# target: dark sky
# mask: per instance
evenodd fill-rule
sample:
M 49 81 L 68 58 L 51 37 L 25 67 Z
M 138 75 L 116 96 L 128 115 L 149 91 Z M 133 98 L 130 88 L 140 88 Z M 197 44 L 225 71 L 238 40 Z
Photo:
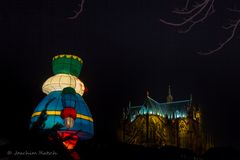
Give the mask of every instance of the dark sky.
M 1 125 L 4 129 L 1 136 L 7 136 L 16 131 L 20 134 L 26 132 L 33 111 L 35 107 L 45 95 L 41 92 L 41 86 L 46 79 L 53 75 L 51 69 L 51 60 L 53 56 L 62 53 L 68 53 L 78 55 L 83 59 L 84 64 L 80 78 L 90 90 L 84 97 L 92 112 L 95 122 L 96 136 L 102 140 L 113 138 L 115 129 L 117 128 L 122 108 L 128 105 L 130 99 L 133 105 L 142 104 L 148 89 L 151 97 L 160 102 L 164 102 L 167 94 L 167 87 L 171 83 L 173 96 L 176 100 L 187 99 L 192 93 L 194 103 L 199 104 L 202 108 L 207 129 L 214 134 L 219 145 L 227 145 L 240 146 L 239 116 L 240 64 L 238 31 L 233 40 L 221 50 L 215 54 L 204 56 L 197 54 L 198 51 L 205 51 L 214 47 L 231 33 L 221 30 L 222 25 L 227 23 L 229 19 L 237 17 L 225 11 L 227 6 L 232 7 L 238 4 L 233 2 L 224 3 L 216 2 L 216 12 L 204 22 L 196 26 L 187 34 L 178 34 L 176 30 L 161 23 L 158 18 L 173 20 L 176 18 L 170 11 L 178 5 L 174 0 L 166 0 L 162 1 L 156 0 L 95 0 L 86 0 L 83 13 L 76 20 L 70 20 L 66 17 L 73 15 L 73 10 L 77 9 L 78 0 L 66 0 L 12 1 L 1 2 L 0 13 L 1 82 L 2 86 L 1 104 Z

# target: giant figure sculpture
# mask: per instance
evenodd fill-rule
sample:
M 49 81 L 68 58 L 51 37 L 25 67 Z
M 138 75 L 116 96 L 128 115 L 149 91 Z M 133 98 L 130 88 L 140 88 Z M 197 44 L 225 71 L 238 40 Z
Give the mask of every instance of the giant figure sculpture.
M 41 132 L 48 133 L 55 130 L 58 138 L 63 142 L 64 146 L 68 149 L 73 149 L 75 146 L 78 140 L 84 140 L 92 138 L 94 133 L 93 120 L 92 116 L 89 109 L 87 105 L 82 97 L 84 93 L 85 89 L 84 85 L 78 77 L 80 74 L 83 62 L 79 57 L 72 55 L 58 55 L 53 58 L 52 63 L 52 68 L 54 75 L 45 81 L 42 87 L 42 91 L 48 95 L 38 104 L 33 113 L 31 119 L 30 128 L 37 128 Z

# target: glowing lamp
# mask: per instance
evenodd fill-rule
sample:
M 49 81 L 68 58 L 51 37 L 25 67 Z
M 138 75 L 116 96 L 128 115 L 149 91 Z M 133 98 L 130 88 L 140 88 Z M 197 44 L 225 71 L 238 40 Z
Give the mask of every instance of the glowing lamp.
M 74 124 L 74 119 L 71 117 L 67 117 L 63 119 L 65 120 L 65 125 L 67 129 L 72 128 Z
M 70 74 L 57 74 L 47 79 L 44 83 L 42 87 L 42 91 L 47 94 L 48 94 L 54 91 L 62 91 L 64 88 L 69 87 L 74 88 L 76 92 L 82 96 L 83 95 L 85 91 L 85 87 L 83 82 L 75 76 L 74 76 Z
M 61 116 L 64 120 L 65 122 L 65 127 L 68 129 L 73 127 L 74 126 L 74 122 L 76 118 L 76 114 L 77 114 L 75 109 L 71 107 L 66 107 L 66 109 L 65 107 L 63 111 L 62 109 Z

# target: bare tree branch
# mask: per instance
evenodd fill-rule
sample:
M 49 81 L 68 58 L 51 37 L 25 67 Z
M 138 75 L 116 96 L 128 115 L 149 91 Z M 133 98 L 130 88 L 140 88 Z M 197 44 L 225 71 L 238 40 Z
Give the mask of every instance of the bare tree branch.
M 214 12 L 213 8 L 212 4 L 213 6 L 213 2 L 210 7 L 208 9 L 205 15 L 201 18 L 195 21 L 194 20 L 190 26 L 189 24 L 189 27 L 184 31 L 180 33 L 186 33 L 190 31 L 195 24 L 202 22 L 211 14 Z
M 238 19 L 235 24 L 232 24 L 226 27 L 223 28 L 225 29 L 229 29 L 233 28 L 233 29 L 230 36 L 215 49 L 207 52 L 198 52 L 198 54 L 203 55 L 209 55 L 216 52 L 220 50 L 228 43 L 232 40 L 236 33 L 236 31 L 240 24 L 240 19 Z
M 211 50 L 207 52 L 198 52 L 198 54 L 203 55 L 208 55 L 216 52 L 220 50 L 233 39 L 236 33 L 238 26 L 239 28 L 240 23 L 240 19 L 236 20 L 238 21 L 233 21 L 232 19 L 231 23 L 227 26 L 223 26 L 223 29 L 230 30 L 228 29 L 232 29 L 231 34 L 226 40 L 221 43 L 218 47 L 213 50 Z M 229 11 L 240 13 L 240 10 L 228 8 Z
M 78 3 L 79 9 L 78 11 L 74 10 L 75 15 L 67 18 L 70 19 L 75 19 L 82 13 L 84 4 L 85 2 L 85 0 L 81 0 L 81 2 L 79 5 Z
M 198 23 L 199 23 L 205 20 L 208 16 L 214 12 L 213 5 L 215 0 L 204 0 L 203 2 L 196 5 L 193 8 L 186 11 L 174 11 L 174 13 L 181 15 L 185 15 L 186 20 L 185 18 L 182 22 L 178 23 L 173 22 L 169 22 L 165 20 L 161 19 L 159 20 L 163 23 L 174 27 L 185 27 L 186 25 L 190 25 L 182 32 L 180 33 L 185 33 L 191 30 L 192 27 Z M 185 10 L 187 6 L 188 8 L 189 2 L 189 0 L 187 0 L 186 5 L 185 3 Z M 198 18 L 198 17 L 202 17 L 203 18 Z
M 236 12 L 240 13 L 240 10 L 236 9 L 234 9 L 228 8 L 229 11 Z
M 190 0 L 187 0 L 184 8 L 186 11 L 189 6 L 189 4 Z
M 191 14 L 198 9 L 202 7 L 205 3 L 202 3 L 195 7 L 190 10 L 187 10 L 189 1 L 188 1 L 185 6 L 184 9 L 180 10 L 181 11 L 177 10 L 173 11 L 173 13 L 186 15 Z
M 163 23 L 173 27 L 177 27 L 183 30 L 177 31 L 181 33 L 186 33 L 190 31 L 194 25 L 198 24 L 198 23 L 202 22 L 215 12 L 214 8 L 214 4 L 215 0 L 204 0 L 199 3 L 196 3 L 199 1 L 195 0 L 194 0 L 195 4 L 194 5 L 190 5 L 190 0 L 186 0 L 185 7 L 181 10 L 176 10 L 172 12 L 178 15 L 179 15 L 185 19 L 182 22 L 178 23 L 173 22 L 169 22 L 165 20 L 161 19 L 159 20 Z M 203 55 L 208 55 L 216 52 L 220 50 L 233 39 L 235 35 L 240 24 L 240 17 L 238 20 L 232 21 L 229 25 L 225 26 L 223 26 L 223 29 L 230 31 L 230 36 L 226 38 L 223 42 L 220 43 L 218 47 L 209 51 L 205 52 L 198 52 L 198 54 Z M 240 13 L 240 10 L 228 8 L 229 11 L 237 13 Z

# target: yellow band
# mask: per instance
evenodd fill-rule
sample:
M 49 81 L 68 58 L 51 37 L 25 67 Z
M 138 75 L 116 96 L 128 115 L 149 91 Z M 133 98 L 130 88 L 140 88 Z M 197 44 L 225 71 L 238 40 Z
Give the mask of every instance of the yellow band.
M 59 54 L 61 55 L 57 55 L 53 57 L 53 60 L 60 58 L 65 57 L 70 59 L 71 58 L 75 59 L 81 62 L 82 64 L 83 62 L 83 60 L 79 57 L 74 55 L 68 54 Z
M 78 114 L 77 113 L 76 118 L 79 118 L 93 122 L 93 121 L 92 117 L 87 116 L 82 114 Z M 46 111 L 46 114 L 49 115 L 56 115 L 60 116 L 61 115 L 61 111 Z M 43 112 L 38 111 L 40 112 L 34 112 L 32 115 L 32 117 L 38 116 Z

